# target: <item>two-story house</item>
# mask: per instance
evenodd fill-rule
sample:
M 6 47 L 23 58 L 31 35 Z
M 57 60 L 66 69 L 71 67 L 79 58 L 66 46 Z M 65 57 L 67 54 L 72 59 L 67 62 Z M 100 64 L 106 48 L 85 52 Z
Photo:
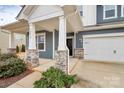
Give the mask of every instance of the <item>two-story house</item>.
M 34 65 L 37 64 L 37 58 L 45 58 L 54 59 L 56 54 L 57 56 L 58 54 L 58 60 L 61 61 L 63 66 L 66 66 L 68 62 L 69 57 L 67 56 L 82 57 L 87 60 L 94 60 L 112 62 L 124 62 L 124 42 L 123 44 L 124 38 L 124 6 L 118 5 L 88 5 L 78 6 L 74 5 L 66 6 L 57 6 L 53 5 L 49 6 L 45 5 L 40 5 L 42 6 L 24 6 L 20 12 L 17 17 L 18 22 L 4 26 L 3 25 L 2 29 L 6 29 L 11 31 L 12 32 L 23 33 L 26 35 L 27 39 L 27 58 L 31 61 L 35 61 L 31 63 Z M 38 55 L 35 58 L 31 56 Z

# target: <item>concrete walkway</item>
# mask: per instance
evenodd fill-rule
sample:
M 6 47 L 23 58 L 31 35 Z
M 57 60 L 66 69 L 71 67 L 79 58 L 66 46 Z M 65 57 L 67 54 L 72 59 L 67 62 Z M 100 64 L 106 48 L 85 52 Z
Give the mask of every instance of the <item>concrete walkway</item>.
M 47 70 L 49 67 L 54 66 L 55 66 L 55 61 L 54 60 L 46 59 L 40 59 L 40 66 L 33 69 L 35 71 L 22 79 L 13 84 L 8 87 L 9 88 L 33 88 L 33 84 L 35 81 L 40 79 L 41 77 L 41 73 Z M 72 71 L 76 65 L 77 62 L 78 64 L 78 59 L 72 58 L 70 60 L 69 69 L 71 73 Z

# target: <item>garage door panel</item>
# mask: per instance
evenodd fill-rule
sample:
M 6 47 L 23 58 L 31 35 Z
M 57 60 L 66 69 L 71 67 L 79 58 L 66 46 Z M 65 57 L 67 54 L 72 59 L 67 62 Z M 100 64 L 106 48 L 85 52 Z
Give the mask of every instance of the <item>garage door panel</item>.
M 97 38 L 84 38 L 84 57 L 85 59 L 94 60 L 109 61 L 116 61 L 120 62 L 118 61 L 124 62 L 124 56 L 123 58 L 124 52 L 124 37 L 101 37 Z

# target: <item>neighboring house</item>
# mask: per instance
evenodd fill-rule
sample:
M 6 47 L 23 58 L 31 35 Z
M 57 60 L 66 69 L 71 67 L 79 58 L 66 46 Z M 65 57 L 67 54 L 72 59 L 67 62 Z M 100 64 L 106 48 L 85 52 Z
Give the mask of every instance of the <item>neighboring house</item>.
M 26 39 L 28 50 L 30 50 L 28 57 L 31 62 L 31 55 L 29 54 L 33 52 L 31 50 L 38 50 L 39 55 L 39 58 L 45 58 L 54 59 L 57 52 L 59 61 L 64 59 L 63 63 L 68 61 L 68 55 L 66 55 L 66 51 L 68 46 L 70 56 L 80 57 L 84 57 L 84 59 L 91 60 L 105 61 L 118 62 L 124 62 L 124 42 L 123 44 L 124 38 L 124 6 L 118 5 L 106 5 L 108 6 L 100 5 L 93 5 L 73 6 L 75 5 L 67 6 L 57 6 L 53 5 L 53 6 L 42 5 L 40 6 L 24 6 L 23 8 L 17 17 L 18 22 L 7 25 L 2 27 L 4 29 L 10 30 L 12 32 L 22 33 L 26 34 Z M 34 55 L 37 54 L 36 52 Z
M 7 49 L 9 46 L 9 32 L 8 31 L 0 30 L 0 47 L 1 53 L 7 53 Z
M 17 45 L 21 47 L 23 43 L 25 46 L 26 44 L 26 35 L 22 34 L 17 34 L 16 32 L 15 37 L 15 45 Z
M 10 46 L 11 48 L 11 41 L 14 42 L 14 46 L 15 48 L 17 44 L 18 45 L 21 46 L 22 44 L 26 45 L 26 41 L 25 37 L 26 39 L 25 35 L 21 34 L 16 34 L 15 32 L 13 40 L 11 40 L 11 35 L 10 37 L 11 33 L 9 31 L 5 30 L 0 30 L 0 47 L 1 53 L 7 53 L 8 51 L 7 50 Z

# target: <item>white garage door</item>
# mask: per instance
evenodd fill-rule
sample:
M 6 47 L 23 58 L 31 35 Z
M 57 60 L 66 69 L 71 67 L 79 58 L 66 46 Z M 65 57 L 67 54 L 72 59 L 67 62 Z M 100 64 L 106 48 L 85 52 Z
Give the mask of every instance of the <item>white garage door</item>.
M 105 61 L 120 62 L 124 62 L 124 35 L 122 34 L 105 34 L 103 35 L 86 35 L 83 37 L 84 41 L 84 59 L 92 60 Z

